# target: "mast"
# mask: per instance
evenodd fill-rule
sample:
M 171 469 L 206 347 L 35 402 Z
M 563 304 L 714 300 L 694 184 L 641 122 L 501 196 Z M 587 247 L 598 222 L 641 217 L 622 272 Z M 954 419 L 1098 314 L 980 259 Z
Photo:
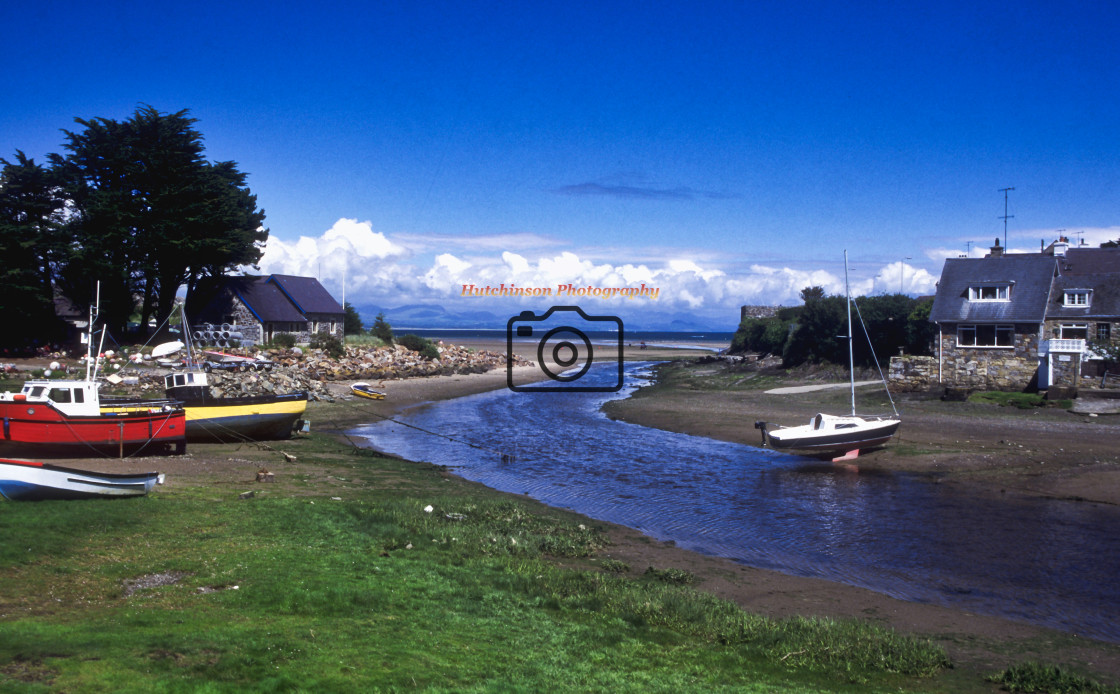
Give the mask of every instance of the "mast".
M 86 381 L 92 381 L 96 376 L 97 368 L 94 353 L 94 323 L 99 317 L 100 289 L 100 283 L 99 279 L 96 283 L 94 303 L 90 305 L 89 314 L 89 322 L 87 328 L 87 349 L 86 372 Z M 102 342 L 104 336 L 102 333 Z
M 851 314 L 851 303 L 848 268 L 848 257 L 846 248 L 844 252 L 845 274 L 845 283 L 848 335 L 850 378 L 851 406 L 851 413 L 853 417 L 856 416 L 854 374 L 854 363 L 853 340 Z

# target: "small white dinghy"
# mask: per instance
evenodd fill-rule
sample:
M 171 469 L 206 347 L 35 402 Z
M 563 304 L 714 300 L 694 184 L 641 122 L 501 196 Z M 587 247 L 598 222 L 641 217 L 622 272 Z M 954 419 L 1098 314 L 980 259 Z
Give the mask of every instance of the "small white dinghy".
M 101 473 L 70 468 L 39 462 L 20 460 L 0 459 L 0 495 L 12 501 L 62 500 L 106 497 L 110 498 L 144 496 L 158 483 L 162 484 L 164 475 L 157 472 L 134 474 Z

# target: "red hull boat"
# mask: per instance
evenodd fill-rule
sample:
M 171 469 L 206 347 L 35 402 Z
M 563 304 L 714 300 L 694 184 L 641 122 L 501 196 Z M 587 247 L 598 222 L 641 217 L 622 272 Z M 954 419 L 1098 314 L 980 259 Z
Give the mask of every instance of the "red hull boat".
M 49 448 L 70 449 L 71 454 L 85 448 L 134 452 L 139 448 L 156 447 L 153 452 L 171 445 L 176 453 L 184 453 L 186 426 L 184 409 L 167 401 L 136 401 L 99 404 L 95 398 L 93 404 L 96 409 L 83 413 L 65 410 L 68 403 L 58 403 L 51 399 L 69 391 L 72 400 L 76 389 L 85 390 L 83 381 L 29 381 L 20 393 L 0 395 L 0 420 L 2 424 L 0 450 Z
M 0 392 L 0 451 L 10 454 L 17 449 L 30 449 L 36 452 L 59 449 L 71 454 L 106 450 L 120 454 L 140 452 L 161 453 L 172 447 L 177 455 L 185 452 L 186 432 L 185 411 L 181 403 L 169 400 L 143 400 L 101 399 L 96 375 L 98 360 L 93 351 L 93 333 L 86 336 L 88 348 L 85 379 L 26 381 L 19 393 Z M 91 307 L 89 326 L 95 323 L 95 308 Z

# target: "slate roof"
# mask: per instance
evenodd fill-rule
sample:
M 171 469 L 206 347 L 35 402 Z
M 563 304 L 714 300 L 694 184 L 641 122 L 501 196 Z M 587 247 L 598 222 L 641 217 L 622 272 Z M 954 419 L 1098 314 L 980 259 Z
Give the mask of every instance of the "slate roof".
M 946 259 L 930 316 L 930 321 L 938 323 L 1042 323 L 1046 316 L 1051 287 L 1057 267 L 1055 256 L 1037 254 L 1006 254 L 998 257 Z M 1010 284 L 1010 301 L 968 301 L 969 286 L 992 285 Z
M 1120 314 L 1120 249 L 1071 249 L 1058 263 L 1059 277 L 1055 280 L 1052 300 L 1048 317 L 1064 319 L 1116 319 Z M 1064 305 L 1064 293 L 1068 290 L 1088 290 L 1092 292 L 1089 306 L 1077 307 Z
M 204 278 L 200 280 L 195 290 L 188 298 L 188 314 L 194 323 L 204 322 L 217 323 L 223 322 L 232 309 L 233 298 L 237 296 L 261 323 L 284 322 L 305 323 L 308 319 L 290 299 L 279 285 L 270 281 L 273 276 L 248 276 L 228 276 Z M 317 284 L 315 278 L 297 278 L 308 279 Z
M 1064 258 L 1059 261 L 1059 271 L 1063 276 L 1076 275 L 1100 275 L 1108 273 L 1120 274 L 1120 248 L 1078 248 L 1068 250 Z
M 271 275 L 266 282 L 279 288 L 284 294 L 304 315 L 317 314 L 337 314 L 344 317 L 345 313 L 343 308 L 326 290 L 316 278 L 284 275 Z

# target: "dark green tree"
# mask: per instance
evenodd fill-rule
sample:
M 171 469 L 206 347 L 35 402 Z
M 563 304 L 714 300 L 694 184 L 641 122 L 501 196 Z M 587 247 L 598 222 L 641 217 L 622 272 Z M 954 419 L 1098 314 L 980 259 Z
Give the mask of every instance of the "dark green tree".
M 782 354 L 789 335 L 791 322 L 776 317 L 758 318 L 748 317 L 742 321 L 733 339 L 730 351 L 735 353 L 748 352 L 756 352 L 760 354 Z
M 62 177 L 75 212 L 69 224 L 75 241 L 71 260 L 63 277 L 68 294 L 76 301 L 89 301 L 95 280 L 102 283 L 102 313 L 111 329 L 121 329 L 138 304 L 142 325 L 153 315 L 170 315 L 176 293 L 185 282 L 191 286 L 202 276 L 220 274 L 239 265 L 251 265 L 260 259 L 260 246 L 267 238 L 263 211 L 256 208 L 256 199 L 245 186 L 246 175 L 237 170 L 235 162 L 205 162 L 201 135 L 185 110 L 167 115 L 145 105 L 125 122 L 102 118 L 75 121 L 85 129 L 75 132 L 65 130 L 67 156 L 52 155 L 53 164 Z
M 52 340 L 59 336 L 61 325 L 55 318 L 53 295 L 53 282 L 56 271 L 66 257 L 68 242 L 62 223 L 65 205 L 55 174 L 17 150 L 14 163 L 1 158 L 0 181 L 0 281 L 0 323 L 6 327 L 0 333 L 0 342 L 5 346 L 24 346 L 36 339 Z
M 822 286 L 812 286 L 801 289 L 800 297 L 805 304 L 825 298 L 826 294 Z
M 787 341 L 782 355 L 783 365 L 788 367 L 806 363 L 817 363 L 826 362 L 838 364 L 847 363 L 847 322 L 844 297 L 832 296 L 807 301 Z
M 370 329 L 370 333 L 381 340 L 384 344 L 389 345 L 394 344 L 394 338 L 391 326 L 386 320 L 383 312 L 379 312 L 376 317 L 374 322 Z
M 932 297 L 916 302 L 907 318 L 907 344 L 906 349 L 907 353 L 915 355 L 928 355 L 932 353 L 931 349 L 937 334 L 936 326 L 929 319 L 933 303 Z
M 360 335 L 364 328 L 359 313 L 349 302 L 345 302 L 344 307 L 345 312 L 344 327 L 344 335 Z

